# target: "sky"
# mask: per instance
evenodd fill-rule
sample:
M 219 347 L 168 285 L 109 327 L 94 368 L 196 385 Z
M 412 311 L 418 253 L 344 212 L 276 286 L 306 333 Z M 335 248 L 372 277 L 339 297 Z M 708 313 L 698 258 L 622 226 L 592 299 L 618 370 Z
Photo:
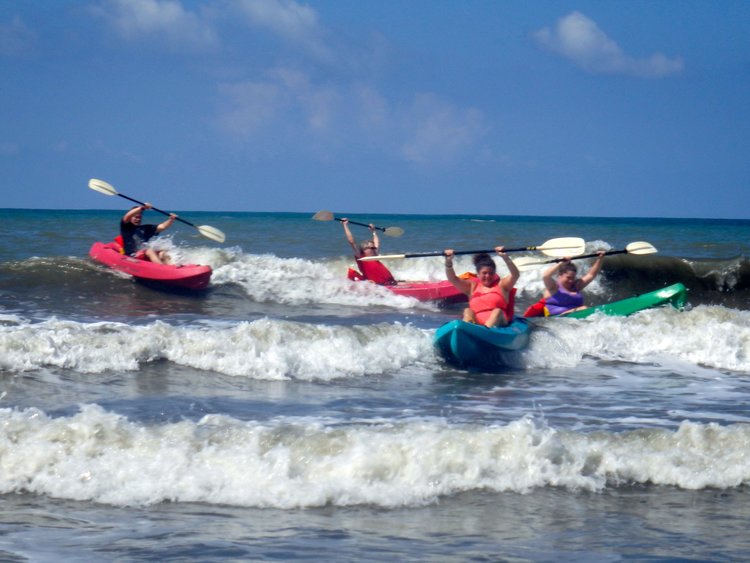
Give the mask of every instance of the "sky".
M 123 194 L 171 210 L 382 213 L 598 216 L 750 219 L 750 2 L 743 0 L 512 1 L 508 0 L 67 0 L 0 0 L 0 208 L 119 209 L 129 202 L 87 189 L 88 178 L 102 178 Z

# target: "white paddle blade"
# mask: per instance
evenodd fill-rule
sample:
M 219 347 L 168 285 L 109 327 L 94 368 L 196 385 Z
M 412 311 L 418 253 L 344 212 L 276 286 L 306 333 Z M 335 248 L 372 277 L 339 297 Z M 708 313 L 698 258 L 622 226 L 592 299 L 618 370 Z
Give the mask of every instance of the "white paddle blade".
M 584 239 L 577 237 L 563 237 L 546 241 L 544 244 L 535 248 L 546 255 L 554 257 L 572 257 L 585 253 L 585 243 Z
M 322 210 L 313 215 L 312 219 L 314 220 L 321 221 L 332 221 L 334 218 L 333 213 L 329 211 L 326 211 Z
M 91 178 L 88 184 L 89 188 L 104 194 L 112 196 L 119 194 L 114 187 L 108 183 L 102 180 Z
M 525 257 L 520 257 L 513 260 L 513 262 L 516 266 L 520 272 L 530 271 L 535 269 L 539 266 L 548 264 L 545 262 L 540 261 L 532 257 L 527 256 Z
M 654 246 L 647 242 L 640 241 L 638 242 L 634 242 L 627 245 L 625 250 L 630 254 L 643 255 L 648 254 L 652 254 L 658 252 Z
M 403 235 L 404 234 L 404 230 L 402 228 L 398 227 L 387 227 L 384 232 L 385 235 L 393 237 L 399 237 Z
M 394 254 L 390 255 L 381 255 L 361 257 L 357 260 L 361 261 L 372 261 L 387 260 L 402 259 L 406 258 L 406 254 Z
M 226 238 L 224 233 L 218 229 L 214 227 L 206 225 L 201 225 L 196 227 L 200 234 L 205 237 L 220 243 L 224 243 Z

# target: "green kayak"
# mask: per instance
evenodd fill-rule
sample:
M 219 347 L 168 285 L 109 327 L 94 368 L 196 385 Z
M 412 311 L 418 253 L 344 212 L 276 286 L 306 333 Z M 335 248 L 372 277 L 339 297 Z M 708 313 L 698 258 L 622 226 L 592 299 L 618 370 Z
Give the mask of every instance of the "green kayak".
M 566 314 L 561 316 L 572 318 L 583 318 L 600 312 L 606 315 L 617 316 L 626 316 L 645 309 L 671 304 L 674 308 L 683 308 L 687 300 L 687 290 L 682 283 L 677 283 L 661 289 L 615 302 L 591 307 Z

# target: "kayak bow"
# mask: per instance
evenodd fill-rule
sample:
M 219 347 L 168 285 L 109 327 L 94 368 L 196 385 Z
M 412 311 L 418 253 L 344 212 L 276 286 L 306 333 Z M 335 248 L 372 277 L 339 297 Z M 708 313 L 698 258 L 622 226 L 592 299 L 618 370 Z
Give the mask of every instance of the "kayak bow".
M 161 285 L 193 290 L 200 290 L 207 287 L 212 273 L 211 267 L 206 265 L 179 265 L 161 264 L 121 254 L 119 245 L 112 243 L 95 242 L 89 252 L 91 258 L 111 268 L 132 276 L 139 281 L 157 283 Z

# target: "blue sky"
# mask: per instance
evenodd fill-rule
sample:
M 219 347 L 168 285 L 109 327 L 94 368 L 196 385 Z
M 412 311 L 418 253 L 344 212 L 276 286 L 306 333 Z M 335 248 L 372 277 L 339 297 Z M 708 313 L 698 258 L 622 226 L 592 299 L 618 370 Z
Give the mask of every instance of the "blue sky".
M 748 218 L 750 211 L 750 1 L 548 1 L 336 0 L 304 2 L 289 0 L 3 0 L 0 4 L 0 170 L 1 208 L 122 208 L 127 202 L 91 191 L 85 186 L 91 176 L 111 182 L 120 192 L 167 209 L 186 210 L 412 213 Z

